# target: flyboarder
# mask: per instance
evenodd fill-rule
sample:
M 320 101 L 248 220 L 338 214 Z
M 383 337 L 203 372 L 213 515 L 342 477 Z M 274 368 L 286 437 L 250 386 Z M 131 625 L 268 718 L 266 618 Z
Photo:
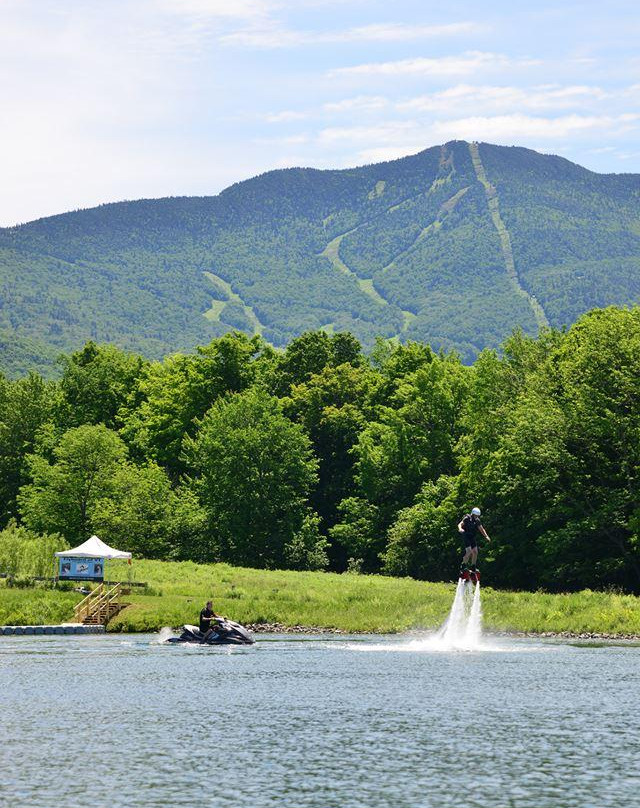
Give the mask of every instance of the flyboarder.
M 491 541 L 489 536 L 481 523 L 481 510 L 477 507 L 473 507 L 470 514 L 466 514 L 458 524 L 458 530 L 461 534 L 464 551 L 464 555 L 460 567 L 460 577 L 475 582 L 479 581 L 479 572 L 477 568 L 477 559 L 478 551 L 477 536 L 478 531 L 488 543 Z

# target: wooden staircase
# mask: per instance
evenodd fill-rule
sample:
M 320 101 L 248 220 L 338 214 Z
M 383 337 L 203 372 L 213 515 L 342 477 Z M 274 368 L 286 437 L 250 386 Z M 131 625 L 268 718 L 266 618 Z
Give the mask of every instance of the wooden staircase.
M 117 583 L 109 589 L 103 583 L 97 587 L 78 604 L 74 608 L 75 622 L 87 625 L 101 625 L 106 626 L 109 621 L 119 613 L 127 604 L 120 601 L 121 589 L 121 584 Z

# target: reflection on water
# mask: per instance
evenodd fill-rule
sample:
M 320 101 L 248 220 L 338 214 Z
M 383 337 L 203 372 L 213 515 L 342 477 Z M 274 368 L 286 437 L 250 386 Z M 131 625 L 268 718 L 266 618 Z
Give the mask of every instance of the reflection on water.
M 477 806 L 532 808 L 605 808 L 632 805 L 639 788 L 635 707 L 640 679 L 640 647 L 628 644 L 605 646 L 484 637 L 474 650 L 444 649 L 439 634 L 421 637 L 261 637 L 255 646 L 210 648 L 160 645 L 157 635 L 38 637 L 3 637 L 0 641 L 1 713 L 0 804 L 28 808 L 199 806 L 269 808 L 415 808 Z

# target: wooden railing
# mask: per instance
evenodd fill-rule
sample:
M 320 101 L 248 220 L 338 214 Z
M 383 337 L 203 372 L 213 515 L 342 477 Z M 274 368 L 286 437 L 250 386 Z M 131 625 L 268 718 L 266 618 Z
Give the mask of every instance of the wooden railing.
M 91 611 L 92 605 L 96 598 L 103 594 L 104 586 L 103 584 L 99 584 L 95 589 L 90 592 L 87 596 L 74 607 L 74 615 L 76 619 L 76 622 L 82 622 L 82 618 Z
M 125 604 L 120 604 L 121 584 L 117 583 L 109 589 L 102 583 L 74 607 L 75 621 L 79 623 L 106 625 L 110 619 L 116 615 Z

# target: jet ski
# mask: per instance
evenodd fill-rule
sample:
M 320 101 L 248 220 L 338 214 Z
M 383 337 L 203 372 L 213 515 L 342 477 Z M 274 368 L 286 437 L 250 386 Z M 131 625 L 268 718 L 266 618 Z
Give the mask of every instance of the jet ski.
M 165 642 L 177 644 L 184 643 L 210 645 L 247 645 L 254 644 L 254 640 L 246 628 L 239 624 L 226 618 L 218 618 L 214 629 L 205 642 L 204 635 L 197 626 L 189 625 L 184 625 L 182 633 L 179 637 L 171 637 Z

